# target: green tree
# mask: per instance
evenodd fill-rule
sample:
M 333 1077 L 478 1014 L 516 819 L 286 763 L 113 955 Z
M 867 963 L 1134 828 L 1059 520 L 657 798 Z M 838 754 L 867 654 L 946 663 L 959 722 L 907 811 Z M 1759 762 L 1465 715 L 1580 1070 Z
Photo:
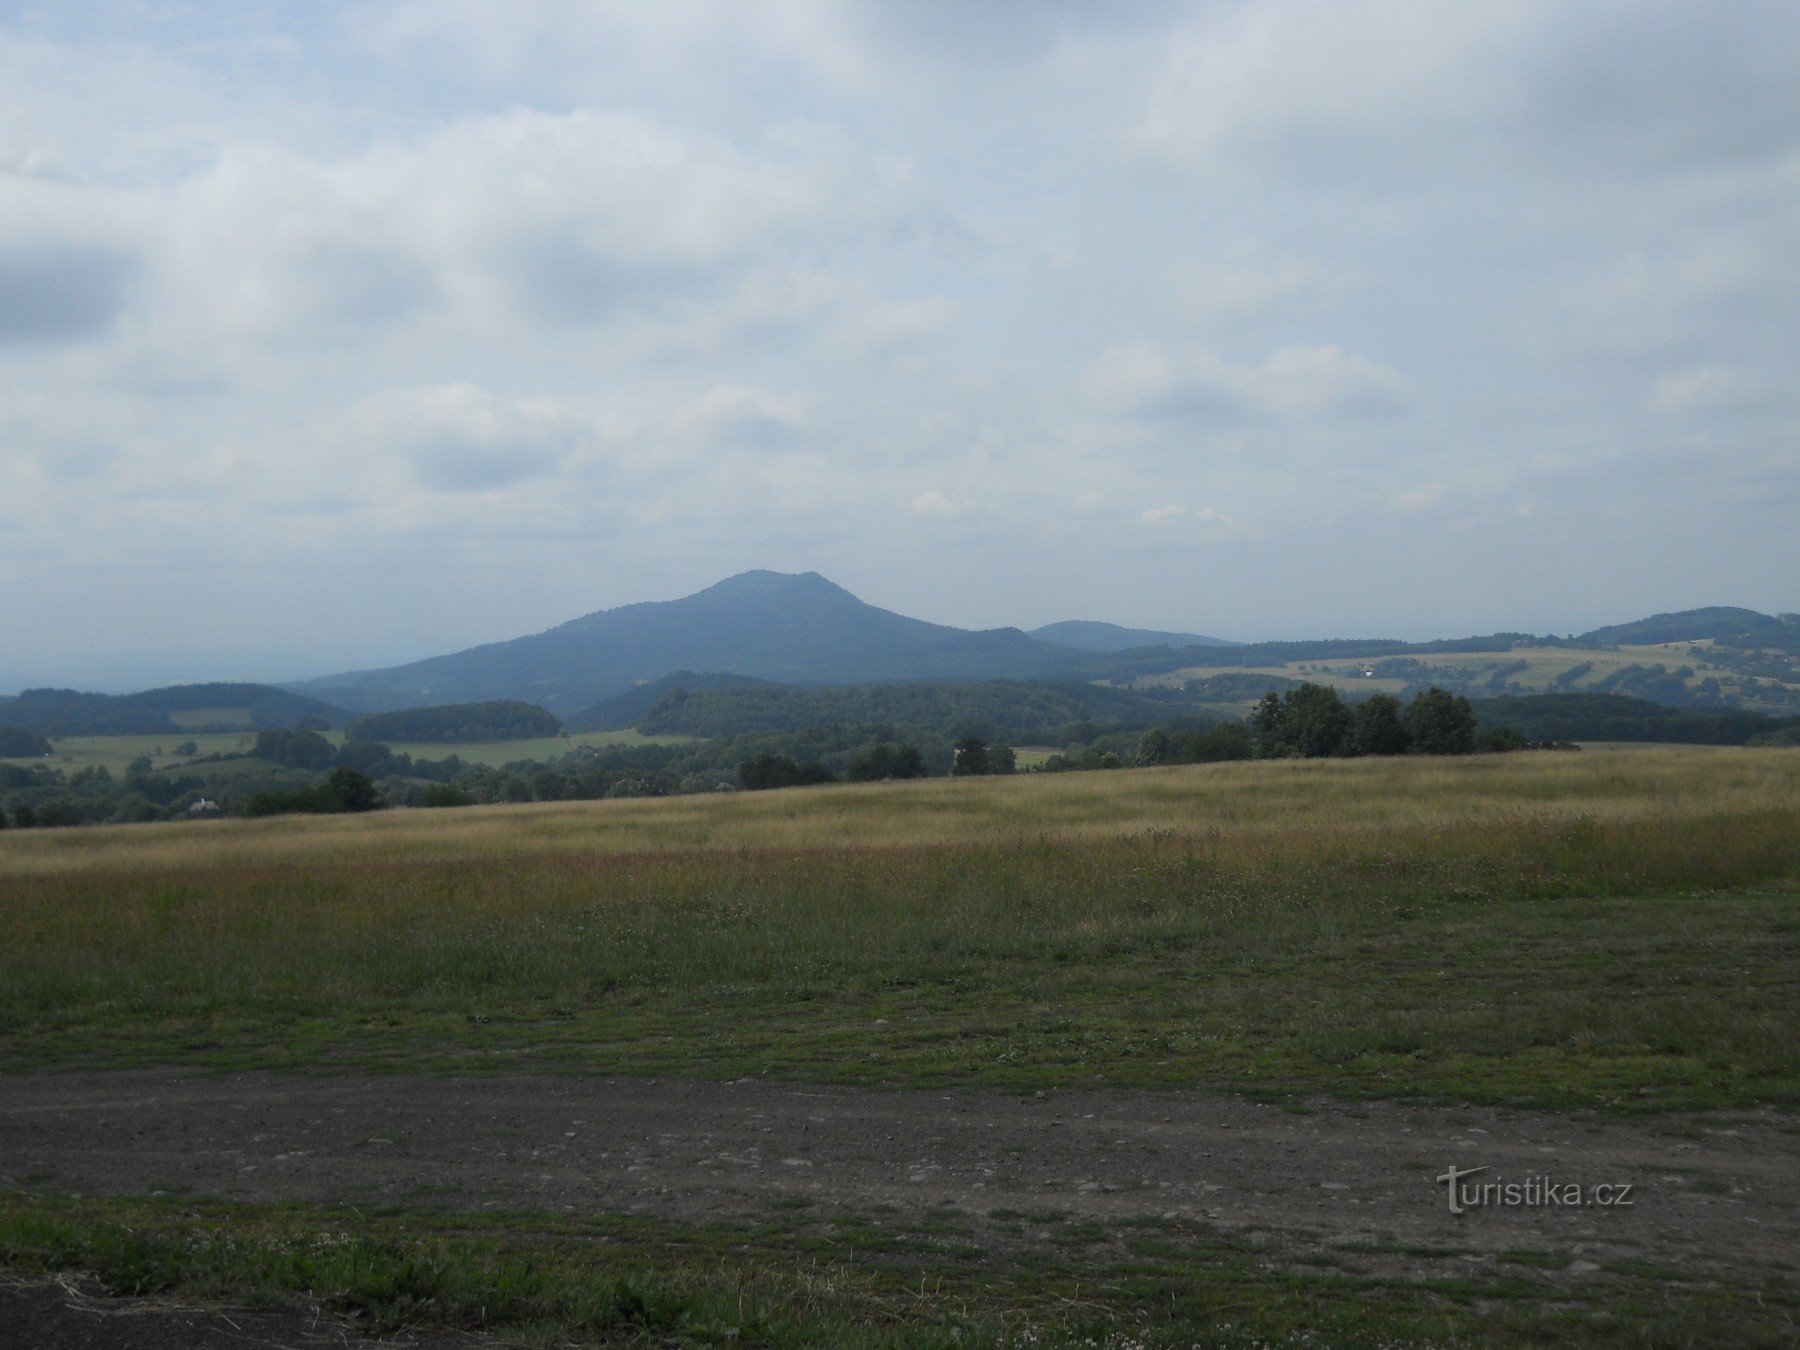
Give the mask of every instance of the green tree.
M 814 763 L 803 764 L 786 755 L 766 753 L 740 763 L 738 774 L 740 785 L 747 790 L 764 790 L 836 782 L 835 775 L 821 765 Z
M 336 811 L 357 813 L 374 810 L 381 804 L 379 792 L 374 781 L 366 775 L 348 767 L 341 766 L 330 770 L 320 787 L 321 793 Z
M 327 739 L 315 731 L 278 729 L 258 731 L 252 755 L 290 768 L 323 769 L 332 765 L 336 757 L 336 750 Z
M 927 776 L 922 755 L 917 746 L 906 744 L 896 748 L 883 741 L 867 753 L 851 761 L 845 775 L 851 781 L 877 781 L 918 778 Z
M 1152 727 L 1144 732 L 1140 740 L 1134 759 L 1137 764 L 1143 766 L 1155 766 L 1168 762 L 1171 756 L 1171 743 L 1168 734 L 1159 727 Z
M 1281 757 L 1291 753 L 1284 736 L 1284 705 L 1281 696 L 1272 690 L 1262 696 L 1250 717 L 1249 724 L 1255 740 L 1257 755 L 1266 758 Z
M 978 736 L 967 736 L 954 742 L 952 776 L 981 776 L 990 773 L 989 749 L 986 742 Z
M 474 799 L 469 793 L 460 787 L 450 783 L 436 783 L 424 788 L 414 799 L 414 805 L 429 808 L 444 808 L 469 806 L 474 804 Z
M 1404 723 L 1402 706 L 1398 698 L 1387 694 L 1377 694 L 1356 704 L 1352 710 L 1347 752 L 1354 755 L 1388 756 L 1406 753 L 1409 745 L 1409 737 Z
M 1519 751 L 1529 749 L 1531 743 L 1528 738 L 1511 726 L 1494 726 L 1481 734 L 1478 744 L 1481 751 L 1489 753 L 1502 753 Z
M 1470 701 L 1435 686 L 1414 697 L 1406 712 L 1405 723 L 1413 753 L 1440 755 L 1458 755 L 1472 753 L 1475 747 L 1477 718 Z
M 1283 695 L 1283 735 L 1299 755 L 1308 758 L 1328 757 L 1344 752 L 1352 715 L 1335 689 L 1321 685 L 1304 683 Z

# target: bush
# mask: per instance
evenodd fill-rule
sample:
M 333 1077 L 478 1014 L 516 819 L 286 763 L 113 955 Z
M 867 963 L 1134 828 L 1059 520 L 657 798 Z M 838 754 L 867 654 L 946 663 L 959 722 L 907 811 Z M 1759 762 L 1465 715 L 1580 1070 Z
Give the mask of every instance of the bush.
M 255 757 L 292 768 L 319 770 L 330 767 L 336 761 L 336 750 L 326 738 L 313 730 L 265 730 L 258 732 L 252 753 Z
M 1246 760 L 1254 756 L 1254 744 L 1248 728 L 1242 722 L 1226 722 L 1203 731 L 1178 731 L 1169 738 L 1168 761 L 1176 763 L 1207 763 Z
M 48 738 L 40 731 L 14 726 L 0 726 L 0 757 L 45 757 L 52 754 L 53 748 Z
M 975 776 L 1012 774 L 1016 767 L 1016 758 L 1012 747 L 1003 745 L 991 746 L 980 737 L 971 735 L 962 738 L 953 744 L 952 776 Z
M 870 752 L 852 761 L 845 774 L 849 781 L 858 782 L 921 778 L 928 775 L 921 752 L 916 746 L 908 744 L 895 748 L 885 742 L 876 745 Z
M 379 792 L 373 780 L 356 770 L 340 766 L 309 787 L 291 790 L 263 792 L 252 797 L 243 810 L 248 817 L 262 817 L 283 814 L 359 813 L 376 809 L 380 804 Z
M 738 776 L 740 785 L 747 790 L 764 790 L 837 782 L 836 776 L 823 766 L 816 763 L 802 764 L 785 755 L 766 753 L 739 764 Z
M 421 790 L 413 799 L 413 805 L 428 808 L 444 808 L 469 806 L 474 804 L 474 797 L 462 788 L 452 783 L 435 783 Z
M 1489 753 L 1500 753 L 1520 751 L 1531 748 L 1531 741 L 1519 731 L 1507 726 L 1498 726 L 1489 729 L 1481 734 L 1478 744 L 1481 751 Z

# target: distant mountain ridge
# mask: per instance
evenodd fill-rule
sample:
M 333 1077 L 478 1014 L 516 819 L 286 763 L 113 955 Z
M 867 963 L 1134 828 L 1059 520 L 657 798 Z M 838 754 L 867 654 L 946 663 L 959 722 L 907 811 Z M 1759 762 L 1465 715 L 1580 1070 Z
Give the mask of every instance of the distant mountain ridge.
M 1225 639 L 1197 634 L 1129 628 L 1105 622 L 1078 620 L 1055 623 L 1028 631 L 1028 635 L 1039 641 L 1095 652 L 1114 652 L 1147 647 L 1228 647 L 1240 645 Z
M 1724 607 L 1665 615 L 1601 630 L 1576 640 L 1511 633 L 1419 644 L 1386 639 L 1330 639 L 1308 642 L 1233 644 L 1200 635 L 1137 629 L 1092 621 L 1070 621 L 1025 632 L 1013 627 L 974 631 L 915 619 L 867 604 L 815 572 L 791 574 L 762 570 L 741 573 L 679 600 L 632 604 L 585 615 L 543 632 L 394 667 L 319 678 L 286 687 L 358 712 L 507 699 L 533 702 L 584 725 L 628 723 L 671 686 L 633 698 L 633 692 L 682 672 L 704 672 L 708 681 L 747 679 L 799 685 L 1049 678 L 1121 681 L 1186 667 L 1231 666 L 1434 652 L 1501 652 L 1520 646 L 1621 642 L 1620 633 L 1638 642 L 1704 640 L 1706 634 L 1790 633 L 1800 622 Z M 1679 635 L 1647 639 L 1638 633 Z
M 1577 641 L 1590 645 L 1656 645 L 1677 642 L 1712 641 L 1739 648 L 1763 648 L 1800 653 L 1800 614 L 1766 615 L 1750 609 L 1719 606 L 1653 615 L 1641 620 L 1599 628 L 1580 635 Z
M 871 606 L 817 573 L 744 572 L 679 600 L 634 604 L 589 614 L 541 633 L 395 667 L 310 680 L 287 687 L 360 711 L 501 699 L 525 699 L 565 715 L 587 708 L 678 670 L 702 670 L 793 683 L 839 683 L 918 679 L 964 679 L 1047 674 L 1067 667 L 1076 652 L 1037 641 L 1016 628 L 971 631 L 922 621 Z
M 176 685 L 122 696 L 43 688 L 0 698 L 0 723 L 62 736 L 288 727 L 304 717 L 340 726 L 355 714 L 502 700 L 533 702 L 568 720 L 572 730 L 629 726 L 672 691 L 744 689 L 766 683 L 805 686 L 1007 680 L 1128 682 L 1177 670 L 1280 668 L 1286 663 L 1505 653 L 1521 648 L 1594 649 L 1706 642 L 1705 661 L 1685 653 L 1638 655 L 1629 689 L 1680 707 L 1696 701 L 1777 708 L 1794 705 L 1800 654 L 1800 616 L 1716 606 L 1655 615 L 1568 638 L 1509 632 L 1420 643 L 1368 638 L 1238 644 L 1196 635 L 1076 620 L 1026 632 L 1013 628 L 973 631 L 914 619 L 867 604 L 816 573 L 745 572 L 680 600 L 629 605 L 584 616 L 538 634 L 385 669 L 352 672 L 285 686 L 233 683 Z M 1663 694 L 1653 680 L 1663 662 L 1701 666 L 1697 688 Z M 1608 690 L 1618 679 L 1603 671 L 1580 679 Z M 1576 690 L 1573 674 L 1553 688 Z M 1663 683 L 1682 684 L 1678 668 Z M 1422 667 L 1417 678 L 1440 678 Z
M 110 695 L 63 689 L 29 689 L 16 696 L 0 696 L 0 724 L 31 729 L 50 735 L 163 734 L 220 730 L 289 728 L 304 717 L 339 726 L 349 717 L 341 708 L 270 685 L 239 683 L 205 683 L 168 686 L 132 694 Z

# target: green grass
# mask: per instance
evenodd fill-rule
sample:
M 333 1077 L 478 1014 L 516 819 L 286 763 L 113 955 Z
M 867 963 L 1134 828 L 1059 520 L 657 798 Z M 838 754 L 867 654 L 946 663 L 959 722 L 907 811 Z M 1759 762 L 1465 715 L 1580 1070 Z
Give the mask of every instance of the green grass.
M 232 1205 L 165 1199 L 61 1199 L 0 1192 L 0 1264 L 16 1271 L 92 1270 L 120 1292 L 264 1303 L 305 1295 L 378 1331 L 434 1326 L 484 1331 L 541 1344 L 916 1346 L 1413 1344 L 1686 1346 L 1691 1344 L 1786 1345 L 1796 1310 L 1792 1291 L 1747 1277 L 1733 1285 L 1668 1280 L 1660 1272 L 1617 1270 L 1602 1284 L 1570 1284 L 1535 1259 L 1471 1271 L 1454 1251 L 1432 1252 L 1446 1273 L 1419 1282 L 1357 1273 L 1354 1255 L 1288 1251 L 1277 1238 L 1251 1244 L 1201 1225 L 1177 1222 L 1055 1229 L 1036 1242 L 998 1235 L 982 1243 L 936 1233 L 929 1224 L 807 1213 L 753 1226 L 684 1227 L 635 1218 Z
M 46 766 L 68 774 L 89 767 L 103 767 L 115 776 L 123 776 L 128 765 L 139 756 L 149 755 L 157 769 L 167 769 L 187 762 L 192 756 L 174 754 L 175 747 L 191 740 L 195 743 L 197 755 L 246 753 L 254 745 L 254 730 L 219 732 L 176 732 L 154 735 L 112 735 L 53 737 L 53 753 L 49 758 L 7 759 L 5 763 L 28 766 Z
M 957 782 L 473 812 L 410 812 L 375 820 L 46 832 L 0 840 L 0 1066 L 190 1063 L 225 1067 L 546 1068 L 907 1083 L 1206 1085 L 1270 1094 L 1314 1092 L 1644 1111 L 1797 1102 L 1800 757 L 1771 752 L 1505 757 L 1515 763 L 1230 766 L 965 785 Z

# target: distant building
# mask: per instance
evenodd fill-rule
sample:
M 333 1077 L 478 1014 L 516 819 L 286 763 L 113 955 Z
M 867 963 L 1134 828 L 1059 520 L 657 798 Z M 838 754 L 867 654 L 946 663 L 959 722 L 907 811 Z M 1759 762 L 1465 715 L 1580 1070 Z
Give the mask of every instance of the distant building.
M 194 817 L 209 817 L 221 814 L 221 809 L 218 803 L 203 797 L 191 805 L 187 810 L 187 814 Z

